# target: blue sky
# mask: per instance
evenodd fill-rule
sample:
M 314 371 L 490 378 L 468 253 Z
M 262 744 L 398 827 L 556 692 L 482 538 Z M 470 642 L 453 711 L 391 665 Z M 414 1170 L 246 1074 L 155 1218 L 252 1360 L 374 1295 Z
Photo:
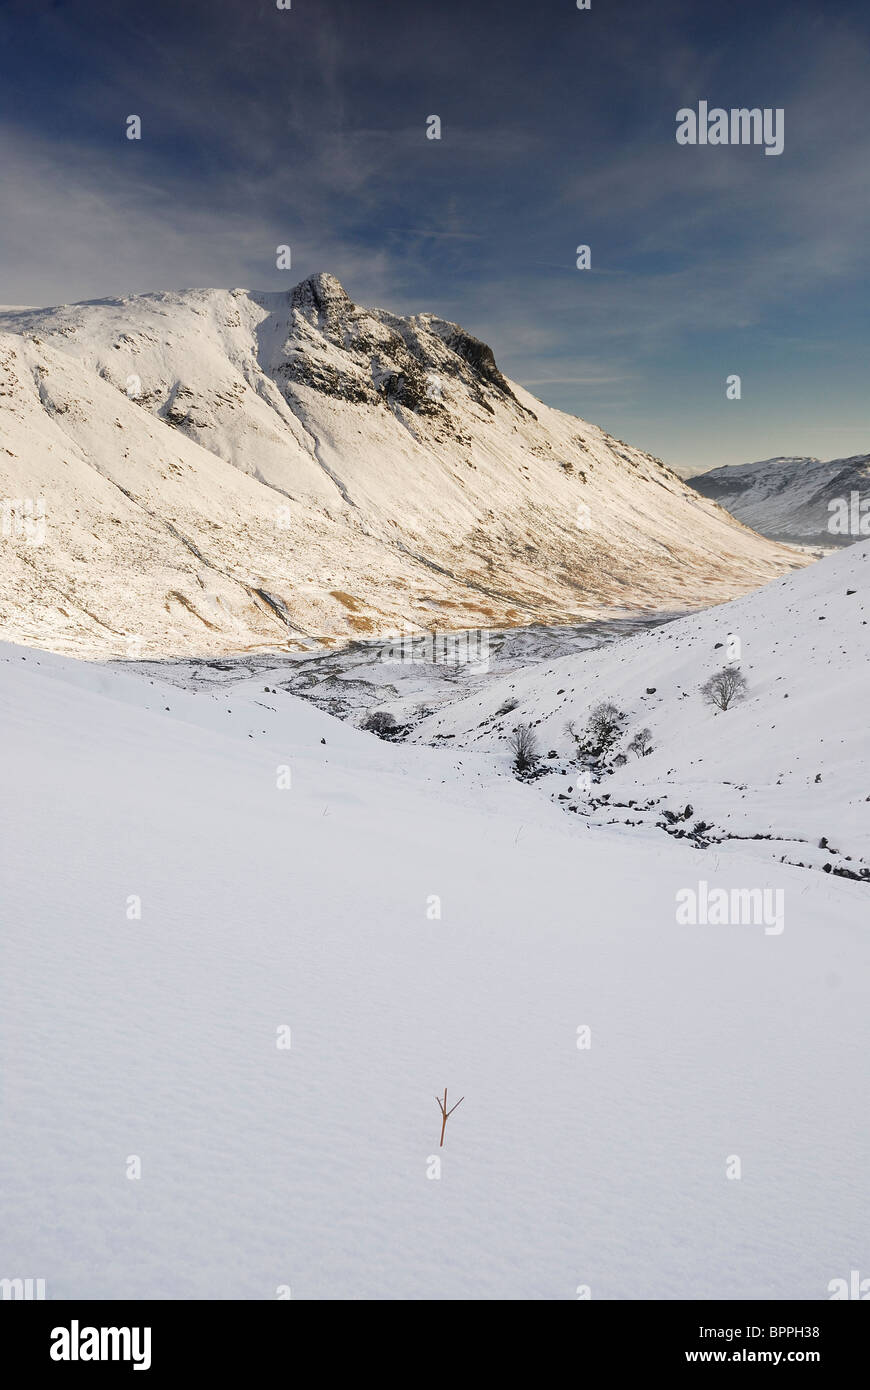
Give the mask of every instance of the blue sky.
M 867 348 L 870 199 L 870 8 L 864 3 L 593 0 L 589 12 L 555 0 L 293 0 L 289 11 L 268 0 L 0 0 L 0 155 L 4 169 L 0 249 L 0 303 L 46 304 L 150 290 L 212 285 L 281 289 L 319 269 L 333 272 L 356 301 L 402 312 L 432 311 L 458 321 L 491 344 L 502 369 L 549 403 L 593 421 L 687 471 L 779 454 L 842 456 L 870 450 L 870 387 Z M 677 146 L 675 112 L 703 100 L 720 107 L 784 108 L 785 151 L 771 158 L 759 146 Z M 742 400 L 726 401 L 725 378 L 741 375 Z M 275 248 L 292 245 L 292 271 L 277 270 Z M 575 247 L 591 246 L 592 270 L 576 270 Z M 124 137 L 129 114 L 142 117 L 142 141 Z M 442 120 L 442 140 L 426 140 L 426 117 Z

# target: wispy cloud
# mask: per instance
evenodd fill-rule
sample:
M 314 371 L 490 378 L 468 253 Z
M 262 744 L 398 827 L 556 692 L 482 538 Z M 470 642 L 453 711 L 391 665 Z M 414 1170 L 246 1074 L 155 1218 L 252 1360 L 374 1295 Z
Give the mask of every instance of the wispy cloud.
M 377 11 L 341 0 L 279 12 L 270 0 L 204 0 L 119 7 L 108 0 L 12 1 L 0 13 L 0 41 L 15 58 L 4 89 L 11 116 L 0 127 L 5 196 L 0 241 L 0 298 L 8 302 L 43 303 L 214 283 L 276 289 L 322 268 L 339 275 L 357 302 L 441 313 L 491 342 L 503 368 L 555 405 L 607 419 L 608 427 L 686 462 L 803 451 L 794 431 L 863 419 L 860 374 L 867 308 L 870 129 L 865 92 L 870 24 L 866 11 L 846 0 L 835 17 L 805 0 L 773 0 L 761 26 L 754 11 L 703 13 L 686 0 L 579 11 L 518 3 L 471 7 L 452 0 L 431 8 L 380 0 Z M 674 112 L 702 97 L 726 105 L 784 106 L 787 142 L 782 156 L 766 159 L 757 148 L 683 148 L 674 142 Z M 724 372 L 743 371 L 747 386 L 740 408 L 724 413 Z M 124 120 L 131 112 L 143 116 L 143 141 L 124 139 Z M 276 270 L 275 247 L 292 245 L 293 272 Z M 575 247 L 592 246 L 592 272 L 575 269 Z M 442 141 L 426 140 L 426 117 L 442 117 Z

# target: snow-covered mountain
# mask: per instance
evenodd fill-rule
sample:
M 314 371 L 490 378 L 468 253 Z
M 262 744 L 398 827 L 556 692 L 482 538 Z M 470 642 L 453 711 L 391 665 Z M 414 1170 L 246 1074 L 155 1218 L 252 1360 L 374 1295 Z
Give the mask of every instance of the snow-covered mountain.
M 762 534 L 784 543 L 811 544 L 831 549 L 870 536 L 870 454 L 825 461 L 812 457 L 777 457 L 758 462 L 721 467 L 686 480 L 700 494 L 718 502 L 740 520 Z
M 650 456 L 577 419 L 546 407 L 500 374 L 489 348 L 461 328 L 427 313 L 407 318 L 355 306 L 336 279 L 322 273 L 282 294 L 203 289 L 0 314 L 0 463 L 4 540 L 0 553 L 0 618 L 7 638 L 85 656 L 194 655 L 310 646 L 409 627 L 451 629 L 576 622 L 615 610 L 685 609 L 731 598 L 802 562 L 798 556 L 753 534 Z

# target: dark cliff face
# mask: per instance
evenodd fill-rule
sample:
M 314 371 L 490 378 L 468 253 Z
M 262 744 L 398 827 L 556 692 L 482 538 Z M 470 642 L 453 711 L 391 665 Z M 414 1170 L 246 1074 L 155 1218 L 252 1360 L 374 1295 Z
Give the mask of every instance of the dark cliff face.
M 300 283 L 289 292 L 290 311 L 297 311 L 327 336 L 333 337 L 349 316 L 356 312 L 356 308 L 338 280 L 328 273 L 319 273 Z
M 283 358 L 271 367 L 281 385 L 300 384 L 343 400 L 399 407 L 421 416 L 440 417 L 447 423 L 450 413 L 446 397 L 457 387 L 484 412 L 493 413 L 492 394 L 523 410 L 497 366 L 491 348 L 455 324 L 426 314 L 406 319 L 381 310 L 360 309 L 334 276 L 321 272 L 298 284 L 288 295 L 290 325 Z M 341 353 L 340 362 L 320 360 L 311 336 L 310 329 Z
M 457 326 L 446 340 L 447 346 L 469 364 L 478 379 L 489 384 L 511 399 L 515 398 L 506 380 L 497 367 L 492 349 L 486 344 Z

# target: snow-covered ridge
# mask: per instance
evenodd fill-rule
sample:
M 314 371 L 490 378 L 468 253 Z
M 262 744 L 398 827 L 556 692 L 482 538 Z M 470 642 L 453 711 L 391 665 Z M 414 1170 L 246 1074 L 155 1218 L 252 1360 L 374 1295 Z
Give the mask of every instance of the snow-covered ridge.
M 786 543 L 810 543 L 830 548 L 851 543 L 870 534 L 870 517 L 864 522 L 864 531 L 850 524 L 855 516 L 862 517 L 860 510 L 856 511 L 852 496 L 857 494 L 857 507 L 870 512 L 870 454 L 824 461 L 812 457 L 779 457 L 757 462 L 722 467 L 691 478 L 686 481 L 702 495 L 718 502 L 744 523 L 763 534 Z M 841 512 L 847 525 L 838 524 Z
M 501 374 L 489 348 L 463 329 L 429 313 L 403 317 L 354 305 L 334 276 L 314 276 L 285 294 L 199 289 L 0 314 L 0 493 L 6 506 L 0 560 L 0 620 L 7 638 L 89 657 L 193 655 L 310 647 L 403 629 L 453 629 L 581 622 L 613 610 L 690 609 L 734 597 L 803 562 L 799 556 L 753 534 L 649 455 L 572 416 L 548 408 Z

